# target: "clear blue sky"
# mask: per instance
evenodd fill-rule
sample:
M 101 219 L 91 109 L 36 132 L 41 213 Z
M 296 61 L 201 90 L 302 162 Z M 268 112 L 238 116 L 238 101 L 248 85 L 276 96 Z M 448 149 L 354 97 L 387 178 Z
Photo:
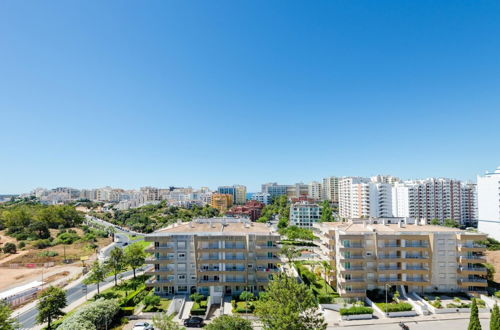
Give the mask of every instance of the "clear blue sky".
M 261 182 L 306 182 L 326 176 L 369 175 L 387 173 L 407 178 L 438 176 L 468 179 L 500 165 L 500 1 L 287 1 L 31 1 L 3 0 L 0 5 L 0 193 L 20 193 L 36 187 L 72 186 L 79 188 L 109 185 L 133 189 L 144 185 L 211 186 L 238 183 L 248 185 L 250 192 L 259 189 Z

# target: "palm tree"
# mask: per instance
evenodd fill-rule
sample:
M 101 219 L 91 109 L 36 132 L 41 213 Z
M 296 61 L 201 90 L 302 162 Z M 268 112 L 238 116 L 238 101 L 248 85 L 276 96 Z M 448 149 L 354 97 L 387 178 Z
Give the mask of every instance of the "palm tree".
M 327 285 L 329 285 L 330 272 L 334 269 L 328 261 L 322 261 L 321 264 L 323 268 L 324 272 L 325 288 L 325 293 L 327 293 Z

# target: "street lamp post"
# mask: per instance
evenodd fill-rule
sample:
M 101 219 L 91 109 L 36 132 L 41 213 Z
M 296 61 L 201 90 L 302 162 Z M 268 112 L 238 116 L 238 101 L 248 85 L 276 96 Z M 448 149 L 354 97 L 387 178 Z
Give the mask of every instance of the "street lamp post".
M 387 317 L 387 312 L 388 296 L 388 292 L 387 287 L 388 289 L 389 284 L 386 283 L 385 285 L 386 297 L 385 312 Z

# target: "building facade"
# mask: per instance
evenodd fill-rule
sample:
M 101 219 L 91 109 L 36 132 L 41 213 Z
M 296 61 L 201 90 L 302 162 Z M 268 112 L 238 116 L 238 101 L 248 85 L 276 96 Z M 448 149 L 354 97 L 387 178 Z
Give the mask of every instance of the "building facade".
M 265 205 L 263 203 L 253 200 L 247 202 L 243 205 L 237 205 L 232 207 L 226 212 L 226 216 L 237 217 L 246 217 L 252 221 L 256 220 L 261 216 L 261 212 Z
M 267 205 L 271 204 L 272 200 L 271 199 L 271 195 L 268 193 L 256 193 L 252 194 L 251 200 L 254 200 L 262 203 L 266 205 Z
M 232 195 L 233 202 L 234 204 L 238 204 L 240 205 L 245 204 L 246 200 L 246 186 L 240 185 L 234 185 L 232 186 L 224 186 L 218 187 L 217 192 L 220 194 L 228 194 Z
M 302 201 L 294 203 L 290 206 L 290 220 L 289 218 L 290 225 L 305 228 L 312 228 L 313 224 L 319 221 L 321 217 L 321 208 L 318 204 Z
M 228 210 L 233 204 L 233 195 L 229 194 L 227 194 L 213 193 L 211 199 L 211 206 L 216 209 L 217 209 L 221 212 L 224 212 Z
M 341 297 L 366 297 L 366 291 L 377 288 L 384 289 L 385 285 L 396 286 L 404 286 L 406 292 L 484 292 L 487 285 L 486 269 L 482 264 L 486 261 L 484 255 L 485 247 L 476 243 L 485 239 L 487 235 L 440 226 L 427 225 L 415 220 L 413 224 L 405 219 L 395 219 L 392 223 L 390 219 L 353 220 L 345 223 L 319 223 L 314 225 L 320 239 L 319 253 L 336 271 L 332 274 L 331 283 L 336 286 Z
M 258 292 L 264 290 L 271 276 L 278 271 L 279 251 L 277 243 L 280 236 L 265 224 L 254 223 L 240 219 L 224 218 L 198 219 L 188 223 L 178 223 L 150 234 L 146 235 L 145 241 L 153 242 L 153 246 L 147 251 L 155 254 L 145 262 L 154 265 L 154 269 L 145 274 L 154 275 L 153 279 L 147 282 L 147 286 L 154 288 L 156 294 L 189 294 L 195 292 L 221 298 L 225 295 L 239 294 L 243 291 Z
M 337 177 L 328 177 L 323 179 L 323 183 L 322 185 L 323 191 L 323 195 L 324 199 L 329 200 L 331 203 L 338 204 L 339 200 L 339 178 Z
M 486 232 L 492 237 L 500 241 L 500 166 L 493 172 L 489 172 L 482 176 L 477 176 L 477 196 L 478 218 L 478 226 L 481 231 Z

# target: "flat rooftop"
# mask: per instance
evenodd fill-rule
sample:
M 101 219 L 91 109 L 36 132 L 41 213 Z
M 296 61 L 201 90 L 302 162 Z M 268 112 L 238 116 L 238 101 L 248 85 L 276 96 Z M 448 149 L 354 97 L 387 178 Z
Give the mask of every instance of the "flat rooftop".
M 171 234 L 182 235 L 202 234 L 213 235 L 245 235 L 249 234 L 270 235 L 279 235 L 271 229 L 271 227 L 266 224 L 247 221 L 243 219 L 213 218 L 215 219 L 198 219 L 190 222 L 176 223 L 164 228 L 158 230 L 147 236 L 166 236 Z
M 434 232 L 457 233 L 468 234 L 469 232 L 455 228 L 453 228 L 435 225 L 428 225 L 406 224 L 403 227 L 398 224 L 380 224 L 382 223 L 374 224 L 367 223 L 365 224 L 361 223 L 343 222 L 325 222 L 318 225 L 326 229 L 336 230 L 349 233 L 371 233 L 375 232 L 387 234 L 393 233 L 416 232 L 422 232 L 429 233 Z M 469 233 L 472 234 L 481 234 L 479 233 Z

